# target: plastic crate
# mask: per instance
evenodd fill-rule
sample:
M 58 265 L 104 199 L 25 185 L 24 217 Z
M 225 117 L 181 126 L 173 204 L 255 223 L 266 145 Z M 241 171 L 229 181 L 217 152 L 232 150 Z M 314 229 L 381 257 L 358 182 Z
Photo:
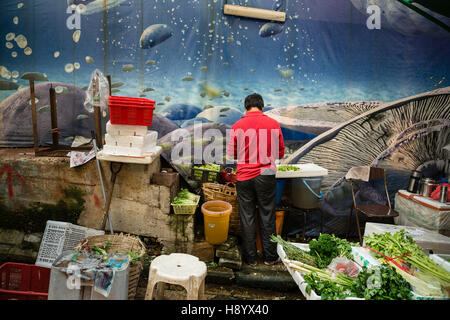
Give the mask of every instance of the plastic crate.
M 47 300 L 50 280 L 50 268 L 42 267 L 28 264 L 16 263 L 6 263 L 0 266 L 0 300 Z
M 39 250 L 38 256 L 35 263 L 38 266 L 50 268 L 55 259 L 64 251 L 71 250 L 83 239 L 89 236 L 102 235 L 106 232 L 102 230 L 96 230 L 72 224 L 67 222 L 63 222 L 48 220 L 46 224 L 46 227 Z
M 200 196 L 196 196 L 197 198 L 196 204 L 192 205 L 179 205 L 171 204 L 174 210 L 174 213 L 177 214 L 182 214 L 186 215 L 186 214 L 190 215 L 195 214 L 196 209 L 197 209 L 200 198 Z
M 152 126 L 152 121 L 155 101 L 147 99 L 141 98 L 110 96 L 108 99 L 108 104 L 110 112 L 110 120 L 111 124 L 131 125 Z
M 203 182 L 219 182 L 220 180 L 220 168 L 219 171 L 215 171 L 203 169 L 196 168 L 192 167 L 191 170 L 191 178 L 196 181 Z

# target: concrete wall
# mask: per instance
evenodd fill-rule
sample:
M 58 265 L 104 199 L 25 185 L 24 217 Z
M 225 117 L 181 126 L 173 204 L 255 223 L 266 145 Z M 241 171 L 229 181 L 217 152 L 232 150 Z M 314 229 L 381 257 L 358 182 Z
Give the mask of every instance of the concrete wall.
M 101 225 L 104 202 L 100 181 L 96 164 L 94 160 L 80 167 L 70 168 L 69 158 L 59 157 L 37 157 L 21 149 L 0 149 L 0 173 L 3 167 L 4 174 L 0 177 L 0 201 L 8 207 L 13 208 L 21 205 L 26 206 L 36 202 L 56 203 L 62 196 L 61 190 L 72 186 L 76 186 L 85 192 L 85 208 L 78 220 L 79 225 L 99 229 Z M 157 157 L 154 162 L 149 165 L 133 164 L 124 164 L 117 177 L 110 210 L 114 231 L 157 238 L 164 246 L 164 252 L 191 252 L 194 239 L 194 229 L 193 216 L 177 216 L 170 213 L 171 189 L 165 186 L 150 184 L 152 175 L 161 169 L 160 157 Z M 106 190 L 109 186 L 110 176 L 109 162 L 102 162 L 103 179 Z M 7 176 L 7 172 L 11 177 L 10 182 Z

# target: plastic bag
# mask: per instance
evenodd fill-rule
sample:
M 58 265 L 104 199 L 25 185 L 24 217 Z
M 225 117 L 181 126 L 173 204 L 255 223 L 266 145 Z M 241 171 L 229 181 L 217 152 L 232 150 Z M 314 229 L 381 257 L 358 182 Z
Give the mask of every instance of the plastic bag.
M 335 257 L 327 267 L 331 272 L 336 273 L 340 272 L 352 278 L 357 278 L 358 274 L 359 274 L 360 270 L 359 266 L 353 261 L 345 257 Z
M 86 110 L 91 113 L 94 111 L 94 106 L 100 106 L 101 112 L 106 112 L 108 105 L 108 98 L 110 94 L 109 91 L 109 83 L 106 77 L 102 73 L 102 72 L 97 69 L 92 73 L 90 84 L 86 92 L 86 98 L 84 104 Z M 97 92 L 94 97 L 94 83 L 98 83 Z
M 450 185 L 446 183 L 443 183 L 436 187 L 436 188 L 430 195 L 430 197 L 434 200 L 439 201 L 440 199 L 441 186 L 444 185 L 446 185 L 448 188 L 446 202 L 450 202 Z

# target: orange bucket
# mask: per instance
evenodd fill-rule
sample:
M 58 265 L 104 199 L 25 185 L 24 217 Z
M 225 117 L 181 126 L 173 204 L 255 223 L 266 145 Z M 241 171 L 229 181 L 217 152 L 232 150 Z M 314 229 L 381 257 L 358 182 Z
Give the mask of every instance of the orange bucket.
M 281 235 L 283 226 L 284 218 L 285 211 L 276 211 L 276 233 L 277 235 Z M 258 229 L 259 224 L 258 213 L 257 211 L 255 217 L 256 238 L 256 240 L 257 251 L 262 253 L 262 246 L 261 242 L 259 228 Z
M 201 210 L 203 214 L 204 218 L 204 227 L 205 239 L 208 243 L 213 244 L 219 244 L 224 242 L 228 239 L 228 234 L 230 215 L 232 211 L 232 205 L 227 202 L 219 200 L 206 201 L 201 207 Z

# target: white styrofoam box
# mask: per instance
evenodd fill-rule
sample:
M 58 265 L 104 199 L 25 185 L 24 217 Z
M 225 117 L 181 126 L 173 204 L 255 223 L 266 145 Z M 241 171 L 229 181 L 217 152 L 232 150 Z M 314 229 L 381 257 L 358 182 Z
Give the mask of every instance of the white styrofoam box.
M 446 254 L 430 254 L 429 257 L 439 265 L 449 272 L 450 272 L 450 255 Z
M 109 155 L 123 156 L 138 157 L 142 157 L 143 149 L 141 148 L 136 148 L 117 146 L 105 144 L 103 148 L 103 153 Z
M 157 131 L 150 131 L 144 136 L 120 136 L 108 134 L 105 134 L 106 145 L 118 146 L 129 147 L 133 147 L 145 149 L 153 148 L 156 144 L 158 135 Z
M 324 176 L 328 175 L 328 170 L 315 164 L 311 163 L 306 163 L 308 164 L 290 164 L 300 169 L 299 171 L 277 171 L 276 174 L 276 178 L 296 178 L 317 177 Z M 283 165 L 284 164 L 280 164 L 276 167 Z
M 304 280 L 303 273 L 296 270 L 291 269 L 283 260 L 286 259 L 286 255 L 284 249 L 278 242 L 277 247 L 277 252 L 281 260 L 292 277 L 298 286 L 304 297 L 308 300 L 321 300 L 321 297 L 315 293 L 314 289 L 309 293 L 306 292 L 307 285 Z M 300 243 L 290 243 L 303 250 L 309 250 L 309 245 Z M 354 297 L 348 297 L 344 300 L 363 300 L 365 299 Z
M 103 235 L 105 232 L 101 230 L 97 230 L 84 227 L 65 222 L 63 222 L 48 220 L 46 226 L 35 265 L 50 268 L 55 259 L 64 251 L 69 250 L 73 250 L 80 241 L 87 237 L 97 235 Z
M 370 235 L 373 233 L 381 234 L 380 233 L 390 232 L 392 234 L 401 231 L 399 230 L 404 229 L 408 235 L 410 235 L 419 246 L 423 249 L 424 253 L 428 254 L 432 253 L 439 254 L 450 254 L 450 238 L 443 235 L 437 232 L 418 227 L 405 226 L 388 224 L 377 223 L 367 222 L 365 225 L 364 237 Z M 363 245 L 365 245 L 365 241 L 363 241 Z
M 111 121 L 108 121 L 106 125 L 106 133 L 117 136 L 145 136 L 148 132 L 148 128 L 147 126 L 125 125 L 114 125 L 109 122 Z

